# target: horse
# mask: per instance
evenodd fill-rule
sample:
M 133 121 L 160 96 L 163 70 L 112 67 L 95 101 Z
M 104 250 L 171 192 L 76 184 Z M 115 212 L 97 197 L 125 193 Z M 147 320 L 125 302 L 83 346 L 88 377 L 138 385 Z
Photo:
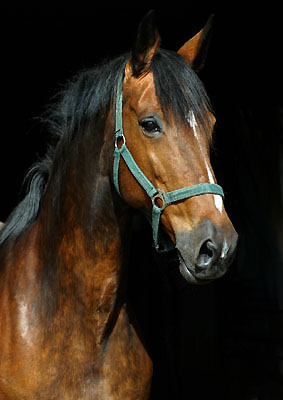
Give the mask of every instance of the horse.
M 196 73 L 204 62 L 211 29 L 211 21 L 176 52 L 159 48 L 160 37 L 152 13 L 148 13 L 141 21 L 132 51 L 79 73 L 63 90 L 46 117 L 52 140 L 45 157 L 33 166 L 28 174 L 29 186 L 25 197 L 8 218 L 0 232 L 0 399 L 55 399 L 144 400 L 149 399 L 153 366 L 127 298 L 127 263 L 130 246 L 132 209 L 141 212 L 151 222 L 153 245 L 158 252 L 174 247 L 178 254 L 180 271 L 189 284 L 206 284 L 222 276 L 228 269 L 236 252 L 237 234 L 224 208 L 224 191 L 216 182 L 209 156 L 215 119 L 204 87 Z M 162 239 L 162 231 L 168 236 Z

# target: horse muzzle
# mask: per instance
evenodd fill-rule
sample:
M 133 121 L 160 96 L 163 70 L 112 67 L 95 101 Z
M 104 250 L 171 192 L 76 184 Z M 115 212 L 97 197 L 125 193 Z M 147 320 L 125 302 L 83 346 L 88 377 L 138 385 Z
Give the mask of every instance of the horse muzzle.
M 232 225 L 220 228 L 215 225 L 209 220 L 205 220 L 196 228 L 188 232 L 183 232 L 176 235 L 176 246 L 180 262 L 179 266 L 182 276 L 189 282 L 193 284 L 203 284 L 208 283 L 215 279 L 219 278 L 225 274 L 234 259 L 238 236 Z

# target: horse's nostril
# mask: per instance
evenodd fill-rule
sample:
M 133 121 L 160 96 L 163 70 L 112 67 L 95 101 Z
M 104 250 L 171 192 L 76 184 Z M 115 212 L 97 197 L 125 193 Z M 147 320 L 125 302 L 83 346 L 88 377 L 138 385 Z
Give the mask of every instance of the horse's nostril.
M 216 249 L 216 246 L 210 240 L 206 240 L 202 245 L 200 249 L 199 254 L 196 260 L 196 266 L 199 268 L 206 268 L 211 265 L 212 261 L 213 262 Z

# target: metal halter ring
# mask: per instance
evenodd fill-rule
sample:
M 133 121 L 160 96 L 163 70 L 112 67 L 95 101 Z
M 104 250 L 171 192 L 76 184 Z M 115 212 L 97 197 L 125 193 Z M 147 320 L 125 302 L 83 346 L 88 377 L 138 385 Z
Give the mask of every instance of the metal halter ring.
M 126 139 L 123 133 L 122 134 L 116 135 L 115 140 L 115 148 L 118 149 L 122 148 L 126 143 Z M 121 139 L 123 140 L 123 142 L 120 147 L 118 144 L 118 140 Z
M 164 197 L 164 192 L 162 190 L 158 189 L 157 188 L 157 193 L 153 196 L 151 198 L 153 206 L 154 206 L 158 207 L 162 212 L 165 209 L 166 205 L 166 201 Z M 158 205 L 156 201 L 158 199 L 162 201 L 162 205 L 160 206 Z

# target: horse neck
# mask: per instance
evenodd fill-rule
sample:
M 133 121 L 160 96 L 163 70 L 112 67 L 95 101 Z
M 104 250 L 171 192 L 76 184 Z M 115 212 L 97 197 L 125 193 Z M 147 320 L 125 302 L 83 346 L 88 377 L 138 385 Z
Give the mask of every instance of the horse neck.
M 42 301 L 45 307 L 50 308 L 53 314 L 70 313 L 72 318 L 80 318 L 79 324 L 84 323 L 81 319 L 82 314 L 98 335 L 106 330 L 106 325 L 124 300 L 122 287 L 123 281 L 122 277 L 125 254 L 126 218 L 122 209 L 115 202 L 109 177 L 112 161 L 112 140 L 105 140 L 108 131 L 102 133 L 87 131 L 82 138 L 78 135 L 70 149 L 63 149 L 62 154 L 66 151 L 68 155 L 58 154 L 59 161 L 57 166 L 55 161 L 54 170 L 50 179 L 43 202 L 39 222 L 41 229 L 41 240 L 44 256 Z

